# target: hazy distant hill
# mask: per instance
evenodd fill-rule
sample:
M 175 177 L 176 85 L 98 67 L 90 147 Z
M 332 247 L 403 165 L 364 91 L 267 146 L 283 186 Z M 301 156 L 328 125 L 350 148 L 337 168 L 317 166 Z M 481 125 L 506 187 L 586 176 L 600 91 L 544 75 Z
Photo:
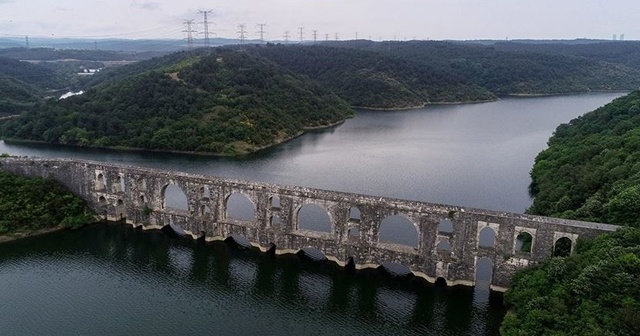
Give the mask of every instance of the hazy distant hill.
M 305 128 L 324 126 L 341 121 L 351 115 L 352 111 L 345 101 L 318 85 L 284 69 L 261 57 L 237 51 L 210 49 L 191 53 L 183 52 L 115 69 L 113 78 L 106 73 L 99 85 L 80 96 L 76 96 L 60 101 L 47 101 L 25 114 L 4 124 L 2 128 L 3 137 L 87 146 L 124 147 L 164 150 L 191 151 L 224 154 L 242 154 L 288 139 L 301 133 Z
M 0 57 L 0 116 L 15 114 L 19 113 L 26 108 L 41 100 L 47 90 L 64 88 L 67 82 L 63 76 L 49 67 L 23 62 L 8 58 Z
M 329 88 L 354 106 L 378 108 L 398 108 L 416 106 L 420 106 L 429 103 L 483 101 L 496 99 L 494 95 L 482 88 L 446 71 L 433 67 L 415 63 L 404 59 L 366 51 L 317 45 L 270 45 L 251 48 L 247 51 L 258 54 L 294 72 L 303 74 Z
M 429 41 L 389 42 L 376 43 L 369 41 L 350 41 L 346 42 L 325 42 L 324 45 L 370 51 L 410 61 L 414 63 L 434 68 L 480 86 L 497 95 L 520 94 L 551 94 L 592 91 L 597 90 L 632 90 L 640 86 L 640 70 L 613 58 L 608 62 L 603 58 L 588 57 L 580 54 L 545 53 L 538 50 L 539 44 L 523 44 L 518 46 L 523 50 L 507 50 L 501 46 Z M 582 48 L 597 49 L 598 44 L 574 44 L 561 47 L 568 50 L 578 50 Z M 631 55 L 639 56 L 637 51 L 631 51 Z

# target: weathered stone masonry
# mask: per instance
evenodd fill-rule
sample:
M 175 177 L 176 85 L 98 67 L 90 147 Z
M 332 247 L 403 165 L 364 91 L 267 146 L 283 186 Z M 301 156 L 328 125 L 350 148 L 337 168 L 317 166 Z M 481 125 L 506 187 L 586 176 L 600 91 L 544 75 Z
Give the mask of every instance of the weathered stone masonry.
M 147 229 L 160 228 L 172 224 L 180 227 L 195 238 L 210 240 L 224 239 L 234 234 L 241 235 L 264 251 L 275 244 L 277 253 L 294 253 L 304 248 L 311 247 L 320 250 L 330 259 L 342 265 L 352 258 L 357 268 L 374 267 L 391 262 L 403 264 L 411 269 L 413 273 L 432 281 L 442 277 L 450 284 L 474 285 L 476 277 L 476 266 L 479 258 L 488 258 L 493 264 L 492 289 L 502 290 L 507 287 L 514 271 L 549 258 L 557 241 L 564 237 L 571 240 L 573 249 L 578 237 L 591 237 L 601 233 L 615 230 L 617 226 L 462 207 L 289 186 L 244 181 L 88 161 L 27 158 L 2 158 L 0 162 L 4 170 L 30 176 L 39 176 L 55 179 L 86 200 L 93 210 L 111 220 L 126 219 L 127 223 Z M 419 235 L 418 248 L 378 241 L 379 231 L 382 220 L 391 215 L 402 215 L 413 223 Z M 310 203 L 318 205 L 327 210 L 332 228 L 330 233 L 300 230 L 297 215 L 302 205 Z M 227 218 L 226 201 L 232 193 L 243 193 L 255 206 L 255 221 L 243 221 Z M 187 196 L 189 211 L 165 208 L 164 190 L 171 184 L 180 187 Z M 533 238 L 531 252 L 516 252 L 516 236 L 527 231 Z M 480 231 L 489 226 L 495 233 L 495 243 L 488 247 L 479 246 Z M 450 220 L 453 225 L 452 233 L 439 232 L 438 225 L 444 219 Z M 361 215 L 359 220 L 349 218 L 349 210 L 356 206 Z M 438 250 L 437 244 L 446 241 L 452 248 L 448 251 Z M 357 228 L 361 234 L 357 237 L 349 237 L 349 229 Z M 272 206 L 272 197 L 277 197 L 281 203 L 279 207 Z M 280 223 L 272 225 L 272 216 L 280 217 Z

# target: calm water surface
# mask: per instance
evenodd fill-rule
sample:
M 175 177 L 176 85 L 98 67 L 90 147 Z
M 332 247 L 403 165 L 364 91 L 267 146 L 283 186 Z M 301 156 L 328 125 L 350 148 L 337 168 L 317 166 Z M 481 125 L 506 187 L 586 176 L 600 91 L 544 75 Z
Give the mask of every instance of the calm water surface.
M 529 173 L 536 155 L 546 147 L 546 141 L 558 125 L 603 105 L 623 94 L 617 93 L 536 98 L 513 98 L 491 103 L 466 105 L 434 106 L 416 110 L 391 112 L 359 111 L 356 117 L 335 128 L 310 133 L 275 148 L 242 158 L 219 158 L 184 155 L 102 150 L 45 145 L 19 145 L 0 142 L 0 153 L 49 157 L 66 157 L 125 163 L 135 165 L 282 184 L 303 186 L 489 209 L 522 212 L 532 203 L 527 189 L 530 182 Z
M 0 245 L 0 335 L 75 334 L 79 335 L 206 334 L 237 335 L 254 334 L 369 335 L 494 335 L 504 314 L 500 296 L 483 288 L 439 288 L 414 280 L 391 280 L 374 271 L 348 275 L 329 264 L 311 264 L 292 256 L 272 260 L 255 251 L 241 251 L 222 244 L 202 245 L 157 232 L 140 232 L 120 225 L 100 225 L 76 231 L 66 232 Z M 413 111 L 383 112 L 359 111 L 356 117 L 337 127 L 308 134 L 273 149 L 242 158 L 219 158 L 184 155 L 85 149 L 45 145 L 0 144 L 0 152 L 47 157 L 71 157 L 277 183 L 519 212 L 531 204 L 527 189 L 530 180 L 528 174 L 536 154 L 546 146 L 546 141 L 557 125 L 603 105 L 622 94 L 595 94 L 590 95 L 502 100 L 494 103 L 453 106 L 435 106 Z

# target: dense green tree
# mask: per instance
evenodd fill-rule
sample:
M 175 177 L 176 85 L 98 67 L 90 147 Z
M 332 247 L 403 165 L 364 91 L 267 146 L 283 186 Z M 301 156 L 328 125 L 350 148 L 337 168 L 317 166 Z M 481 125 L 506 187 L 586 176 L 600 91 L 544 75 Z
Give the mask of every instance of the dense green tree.
M 620 98 L 601 108 L 559 126 L 549 141 L 549 148 L 539 154 L 531 173 L 532 180 L 531 191 L 535 201 L 527 211 L 536 214 L 640 227 L 640 187 L 640 92 L 636 91 L 626 96 Z
M 104 75 L 101 82 L 84 94 L 59 101 L 53 100 L 43 102 L 24 114 L 5 123 L 2 128 L 4 138 L 15 138 L 83 146 L 128 147 L 145 149 L 206 152 L 229 155 L 247 153 L 298 135 L 306 128 L 330 125 L 351 116 L 352 111 L 347 103 L 317 84 L 283 69 L 261 57 L 238 51 L 216 49 L 181 53 L 132 65 L 128 71 L 120 70 Z
M 614 233 L 602 235 L 591 241 L 584 241 L 579 244 L 575 255 L 568 257 L 557 257 L 538 266 L 517 273 L 512 280 L 512 286 L 505 294 L 505 301 L 511 308 L 502 324 L 501 333 L 506 336 L 561 335 L 640 335 L 640 228 L 623 228 Z
M 85 205 L 84 201 L 53 180 L 47 180 L 37 177 L 22 177 L 0 170 L 0 235 L 11 233 L 31 231 L 60 226 L 67 227 L 75 227 L 94 222 L 95 218 Z

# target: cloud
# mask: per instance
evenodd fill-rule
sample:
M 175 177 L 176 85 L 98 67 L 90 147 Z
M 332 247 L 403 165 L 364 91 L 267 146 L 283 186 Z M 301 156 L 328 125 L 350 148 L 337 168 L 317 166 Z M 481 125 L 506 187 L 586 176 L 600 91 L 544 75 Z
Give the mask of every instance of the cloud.
M 160 4 L 156 2 L 152 2 L 148 1 L 144 2 L 139 2 L 134 0 L 133 2 L 132 0 L 132 6 L 147 10 L 156 10 L 160 8 Z M 0 0 L 0 2 L 2 1 L 4 0 Z
M 0 0 L 0 5 L 2 5 L 12 3 L 15 1 L 13 0 Z

